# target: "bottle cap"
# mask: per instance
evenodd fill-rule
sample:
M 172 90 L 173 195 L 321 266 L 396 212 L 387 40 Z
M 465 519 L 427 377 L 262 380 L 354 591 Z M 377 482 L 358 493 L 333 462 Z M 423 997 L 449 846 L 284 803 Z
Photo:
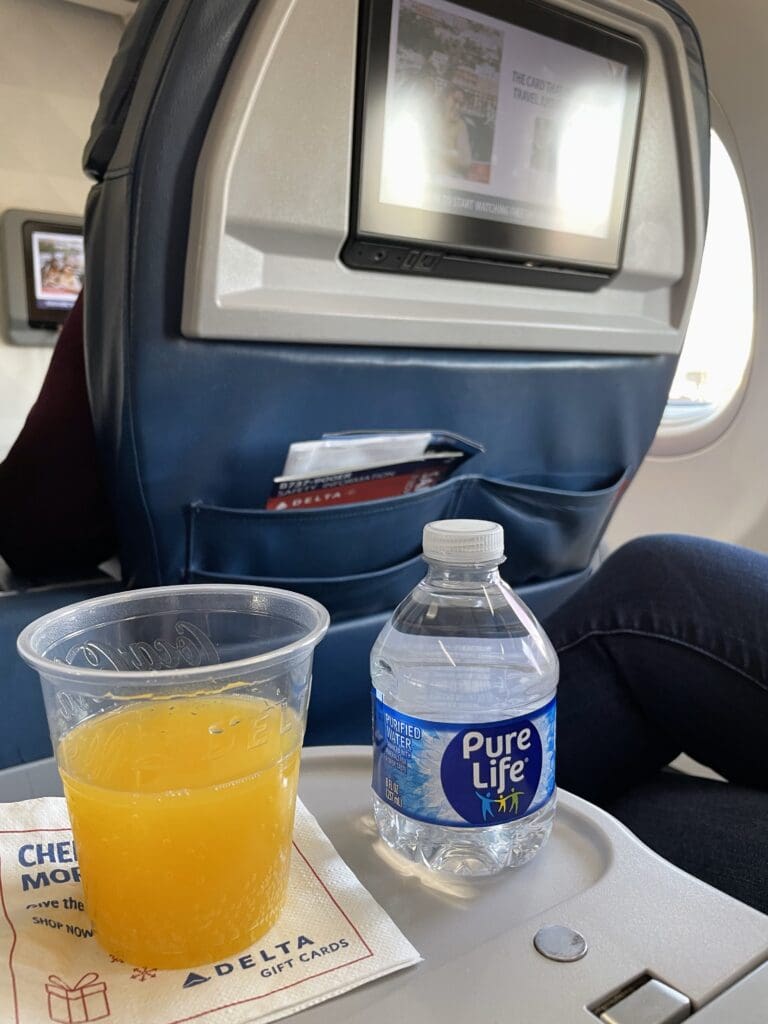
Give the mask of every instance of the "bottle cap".
M 423 550 L 425 558 L 449 564 L 462 565 L 488 563 L 500 564 L 504 557 L 504 532 L 500 525 L 489 521 L 466 519 L 451 519 L 432 522 L 426 525 L 423 532 Z

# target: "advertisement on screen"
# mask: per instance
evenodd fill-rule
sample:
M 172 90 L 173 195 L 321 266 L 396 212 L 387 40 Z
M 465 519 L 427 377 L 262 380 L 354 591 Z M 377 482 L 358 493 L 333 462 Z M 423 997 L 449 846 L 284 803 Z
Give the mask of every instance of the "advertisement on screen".
M 397 206 L 599 238 L 609 234 L 625 116 L 628 67 L 621 62 L 443 0 L 393 0 L 387 79 L 379 202 Z
M 85 268 L 83 237 L 79 235 L 40 231 L 31 231 L 31 249 L 35 304 L 40 309 L 70 309 L 74 304 L 82 288 Z

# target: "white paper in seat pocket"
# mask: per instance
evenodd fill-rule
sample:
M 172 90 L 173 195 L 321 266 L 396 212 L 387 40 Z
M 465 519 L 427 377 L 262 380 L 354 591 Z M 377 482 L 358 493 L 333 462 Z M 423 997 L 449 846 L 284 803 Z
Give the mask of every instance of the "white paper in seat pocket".
M 364 469 L 390 462 L 394 463 L 421 458 L 432 438 L 431 432 L 412 432 L 349 437 L 336 437 L 312 441 L 296 442 L 290 445 L 282 476 L 308 476 L 352 469 Z

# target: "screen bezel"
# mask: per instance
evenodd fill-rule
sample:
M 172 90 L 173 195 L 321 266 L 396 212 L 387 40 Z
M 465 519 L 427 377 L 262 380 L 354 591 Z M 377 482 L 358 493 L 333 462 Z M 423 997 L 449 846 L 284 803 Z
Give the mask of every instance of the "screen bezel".
M 621 265 L 643 95 L 645 52 L 640 42 L 601 25 L 530 0 L 520 0 L 510 12 L 508 0 L 458 0 L 457 5 L 583 49 L 624 63 L 628 67 L 626 101 L 608 235 L 603 238 L 381 203 L 380 197 L 393 0 L 362 0 L 357 118 L 354 153 L 352 209 L 352 230 L 355 240 L 392 241 L 453 254 L 487 258 L 528 266 L 576 268 L 615 273 Z
M 63 223 L 51 221 L 27 220 L 22 225 L 22 241 L 24 253 L 24 261 L 27 304 L 27 316 L 29 327 L 54 330 L 62 325 L 69 315 L 73 306 L 57 308 L 43 308 L 38 305 L 35 284 L 32 237 L 35 232 L 50 234 L 63 234 L 75 237 L 84 238 L 83 228 Z

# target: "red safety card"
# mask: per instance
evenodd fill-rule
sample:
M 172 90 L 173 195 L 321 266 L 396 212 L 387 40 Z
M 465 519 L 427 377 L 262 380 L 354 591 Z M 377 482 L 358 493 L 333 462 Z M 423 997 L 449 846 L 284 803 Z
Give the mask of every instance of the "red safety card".
M 309 477 L 280 477 L 275 479 L 272 492 L 266 506 L 268 510 L 278 511 L 313 508 L 370 501 L 395 497 L 433 487 L 448 478 L 468 457 L 462 452 L 429 452 L 422 459 Z

